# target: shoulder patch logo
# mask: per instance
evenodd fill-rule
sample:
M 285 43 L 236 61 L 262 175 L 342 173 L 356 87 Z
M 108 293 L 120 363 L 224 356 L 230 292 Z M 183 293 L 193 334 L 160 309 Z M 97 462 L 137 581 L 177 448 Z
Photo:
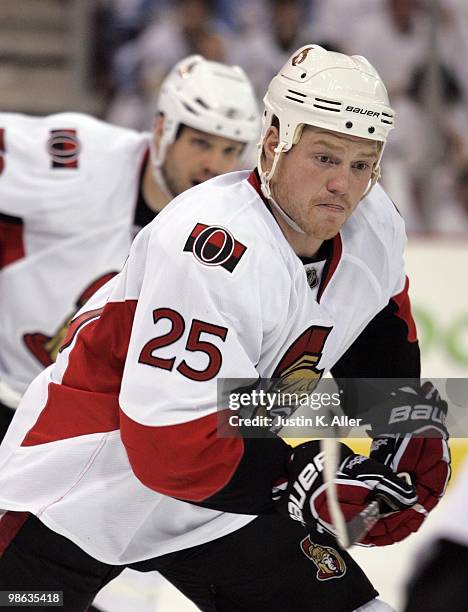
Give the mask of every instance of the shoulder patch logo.
M 247 249 L 247 247 L 235 239 L 229 230 L 220 226 L 209 226 L 201 223 L 197 223 L 186 242 L 183 251 L 192 253 L 199 262 L 207 266 L 220 266 L 232 273 Z
M 309 559 L 313 561 L 317 568 L 317 572 L 316 576 L 319 581 L 324 581 L 337 578 L 342 578 L 346 572 L 346 566 L 345 562 L 337 550 L 331 547 L 319 545 L 311 541 L 310 536 L 308 536 L 301 541 L 300 546 L 302 551 Z
M 77 169 L 81 150 L 81 143 L 77 136 L 77 131 L 74 129 L 54 129 L 50 131 L 50 136 L 47 142 L 47 151 L 51 158 L 51 168 Z

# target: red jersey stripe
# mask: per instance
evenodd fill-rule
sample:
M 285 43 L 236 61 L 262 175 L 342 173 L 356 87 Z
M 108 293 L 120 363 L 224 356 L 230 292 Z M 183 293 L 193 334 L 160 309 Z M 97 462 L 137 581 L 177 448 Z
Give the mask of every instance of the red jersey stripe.
M 121 382 L 137 300 L 130 300 L 123 302 L 108 302 L 99 317 L 78 329 L 76 341 L 68 356 L 68 364 L 60 384 L 49 383 L 47 402 L 34 425 L 25 436 L 21 446 L 31 446 L 88 434 L 113 431 L 119 429 L 119 397 Z
M 0 557 L 2 556 L 25 522 L 29 516 L 31 516 L 29 512 L 8 511 L 0 518 Z
M 320 302 L 323 293 L 330 281 L 337 268 L 342 256 L 342 243 L 341 236 L 338 232 L 331 240 L 331 253 L 328 257 L 324 267 L 320 284 L 317 294 L 317 301 Z
M 48 399 L 35 424 L 29 431 L 22 442 L 22 446 L 33 446 L 94 433 L 102 433 L 117 430 L 119 426 L 119 414 L 118 397 L 112 394 L 105 394 L 76 389 L 57 384 L 51 382 L 48 389 Z
M 134 421 L 121 411 L 121 435 L 134 473 L 143 484 L 159 493 L 189 501 L 202 501 L 220 490 L 229 482 L 241 460 L 244 450 L 244 441 L 241 437 L 220 438 L 218 432 L 219 412 L 192 421 L 168 426 L 147 426 Z
M 409 342 L 417 342 L 417 334 L 416 325 L 412 314 L 410 301 L 408 293 L 409 287 L 409 279 L 406 277 L 404 289 L 400 293 L 392 297 L 392 301 L 396 304 L 398 309 L 395 314 L 397 316 L 403 320 L 406 324 L 408 329 L 407 338 Z
M 68 348 L 73 342 L 76 335 L 84 324 L 88 322 L 92 319 L 98 319 L 102 312 L 104 308 L 100 308 L 83 313 L 71 321 L 68 327 L 67 332 L 62 345 L 60 348 L 59 352 L 61 352 Z
M 8 215 L 0 214 L 0 270 L 11 264 L 25 257 L 24 230 L 22 219 Z

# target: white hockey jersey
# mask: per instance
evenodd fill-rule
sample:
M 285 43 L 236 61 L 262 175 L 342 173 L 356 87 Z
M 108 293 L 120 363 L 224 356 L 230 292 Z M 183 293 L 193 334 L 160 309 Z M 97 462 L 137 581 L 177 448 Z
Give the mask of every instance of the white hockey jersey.
M 296 366 L 312 369 L 318 375 L 330 369 L 370 321 L 405 285 L 402 256 L 406 238 L 402 219 L 379 185 L 373 188 L 333 240 L 330 257 L 324 265 L 319 283 L 311 289 L 304 269 L 259 193 L 256 174 L 232 173 L 211 180 L 180 195 L 137 236 L 123 270 L 93 296 L 73 320 L 55 364 L 38 376 L 26 392 L 0 451 L 0 508 L 31 511 L 52 529 L 73 541 L 91 555 L 110 564 L 126 564 L 203 543 L 238 529 L 255 517 L 216 511 L 179 500 L 201 501 L 222 488 L 230 479 L 242 455 L 242 439 L 217 437 L 217 378 L 277 377 Z
M 66 113 L 39 118 L 10 113 L 0 113 L 0 380 L 19 393 L 23 393 L 29 383 L 46 366 L 53 362 L 69 320 L 95 290 L 122 268 L 132 241 L 131 228 L 138 191 L 141 164 L 149 142 L 148 135 L 110 125 L 82 114 Z

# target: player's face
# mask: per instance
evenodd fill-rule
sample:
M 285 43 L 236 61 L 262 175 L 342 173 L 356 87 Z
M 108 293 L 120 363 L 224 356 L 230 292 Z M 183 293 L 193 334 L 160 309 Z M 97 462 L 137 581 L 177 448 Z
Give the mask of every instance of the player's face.
M 179 137 L 168 147 L 163 167 L 165 178 L 169 188 L 173 194 L 177 195 L 190 188 L 218 175 L 235 170 L 244 147 L 242 143 L 187 127 L 184 127 Z
M 305 127 L 298 143 L 288 152 L 281 155 L 276 171 L 271 181 L 272 193 L 277 202 L 309 237 L 323 241 L 335 236 L 356 207 L 364 194 L 370 180 L 373 166 L 378 156 L 378 142 L 315 128 Z M 271 157 L 271 145 L 275 146 L 275 128 L 270 128 L 272 134 L 267 134 L 265 145 L 267 156 Z M 268 145 L 268 138 L 272 138 L 273 142 Z

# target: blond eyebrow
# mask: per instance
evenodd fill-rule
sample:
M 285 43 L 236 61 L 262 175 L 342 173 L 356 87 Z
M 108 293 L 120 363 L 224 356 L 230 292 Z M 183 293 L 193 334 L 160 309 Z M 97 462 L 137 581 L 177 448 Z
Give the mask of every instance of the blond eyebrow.
M 320 139 L 313 142 L 312 146 L 316 145 L 329 147 L 336 150 L 342 148 L 341 145 L 332 143 Z M 375 151 L 371 153 L 367 152 L 361 152 L 355 155 L 355 157 L 361 157 L 372 158 L 377 157 L 377 151 Z
M 356 157 L 360 157 L 373 158 L 378 156 L 378 154 L 376 150 L 375 152 L 371 153 L 362 152 L 356 155 Z

